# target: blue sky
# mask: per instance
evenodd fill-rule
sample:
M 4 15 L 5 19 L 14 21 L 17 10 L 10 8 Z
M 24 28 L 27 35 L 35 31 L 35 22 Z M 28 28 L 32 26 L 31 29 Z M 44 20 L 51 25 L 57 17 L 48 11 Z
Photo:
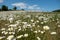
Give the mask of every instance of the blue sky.
M 46 11 L 50 11 L 58 9 L 60 9 L 60 5 L 58 4 L 60 4 L 60 0 L 0 0 L 0 9 L 2 5 L 5 5 L 9 7 L 9 9 L 11 9 L 15 6 L 18 8 L 16 9 L 20 9 L 31 10 L 39 10 Z

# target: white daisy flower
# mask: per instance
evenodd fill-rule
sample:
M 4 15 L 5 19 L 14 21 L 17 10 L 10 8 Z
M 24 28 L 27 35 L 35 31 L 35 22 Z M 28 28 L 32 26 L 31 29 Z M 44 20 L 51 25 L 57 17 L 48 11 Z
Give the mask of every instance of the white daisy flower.
M 21 29 L 20 27 L 18 30 L 18 33 Z
M 8 31 L 12 31 L 15 30 L 11 27 L 12 28 L 8 28 Z
M 36 24 L 31 25 L 34 27 L 35 25 Z
M 41 22 L 41 24 L 44 24 L 44 22 Z
M 0 39 L 0 40 L 4 38 L 5 38 L 5 36 L 1 36 Z
M 28 34 L 24 34 L 24 37 L 28 37 Z
M 15 38 L 13 37 L 15 36 L 11 35 L 7 37 L 7 40 L 12 40 L 12 38 Z
M 13 40 L 16 40 L 16 38 L 13 38 Z
M 15 34 L 15 32 L 9 32 L 9 34 Z
M 45 31 L 40 31 L 42 35 Z
M 7 32 L 3 33 L 6 35 L 9 33 Z
M 7 27 L 17 27 L 18 24 L 12 24 Z
M 12 23 L 14 19 L 15 18 L 9 18 L 10 23 Z
M 38 32 L 41 32 L 41 30 L 38 30 Z
M 41 38 L 37 37 L 38 40 L 41 40 Z
M 7 29 L 4 28 L 1 29 L 2 31 Z
M 43 26 L 44 31 L 45 30 L 49 30 L 51 28 L 48 26 Z
M 2 35 L 3 34 L 7 35 L 9 33 L 5 31 L 2 31 Z
M 36 22 L 39 23 L 38 19 Z
M 26 25 L 29 26 L 31 26 L 31 24 Z
M 33 31 L 33 29 L 30 30 Z
M 56 32 L 52 32 L 50 33 L 51 35 L 58 34 Z
M 57 26 L 60 27 L 60 25 Z
M 47 23 L 47 21 L 44 21 L 44 23 Z
M 37 31 L 33 31 L 35 33 L 39 33 Z
M 17 36 L 17 38 L 22 38 L 23 36 L 24 35 L 21 35 Z
M 34 22 L 33 18 L 32 20 L 31 18 L 31 22 Z
M 27 24 L 27 22 L 22 22 L 23 24 Z

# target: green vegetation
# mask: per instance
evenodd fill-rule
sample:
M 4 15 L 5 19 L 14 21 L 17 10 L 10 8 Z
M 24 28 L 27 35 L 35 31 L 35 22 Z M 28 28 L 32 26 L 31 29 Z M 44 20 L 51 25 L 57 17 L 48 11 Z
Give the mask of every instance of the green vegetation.
M 58 10 L 54 10 L 53 12 L 60 12 L 60 9 L 56 9 Z
M 1 10 L 4 11 L 8 11 L 8 7 L 4 5 L 3 4 Z

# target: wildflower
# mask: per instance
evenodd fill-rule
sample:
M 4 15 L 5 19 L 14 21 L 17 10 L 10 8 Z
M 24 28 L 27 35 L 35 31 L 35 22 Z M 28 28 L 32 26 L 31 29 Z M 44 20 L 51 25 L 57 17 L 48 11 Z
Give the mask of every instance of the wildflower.
M 32 28 L 31 24 L 28 24 L 26 25 L 30 28 Z
M 6 37 L 4 36 L 2 37 L 0 37 L 0 40 Z
M 1 29 L 2 31 L 7 29 L 4 28 Z
M 13 38 L 13 40 L 16 40 L 16 38 Z
M 7 27 L 17 27 L 18 24 L 12 24 Z
M 21 29 L 20 27 L 18 30 L 18 33 Z
M 30 30 L 33 31 L 33 29 Z
M 38 19 L 36 22 L 39 23 Z
M 15 34 L 15 32 L 12 32 L 12 34 Z
M 32 25 L 34 28 L 35 24 L 35 23 L 33 23 Z
M 10 29 L 13 30 L 14 30 L 12 26 Z
M 34 33 L 39 33 L 36 31 L 34 31 Z
M 4 31 L 2 31 L 2 34 L 6 32 Z
M 24 34 L 24 37 L 28 37 L 28 34 Z
M 42 35 L 45 31 L 40 31 Z
M 60 25 L 57 26 L 60 27 Z
M 14 19 L 13 18 L 9 18 L 10 23 L 12 23 Z
M 5 35 L 9 33 L 7 32 L 4 33 Z
M 23 35 L 19 35 L 19 36 L 16 37 L 19 38 L 23 37 Z
M 53 35 L 57 33 L 56 32 L 52 32 L 49 34 Z
M 23 25 L 24 30 L 26 27 L 27 29 L 27 25 Z
M 27 22 L 22 22 L 23 24 L 27 24 Z
M 33 18 L 32 20 L 31 18 L 31 22 L 34 22 Z
M 46 17 L 41 16 L 37 19 L 41 20 L 45 18 Z
M 50 29 L 49 26 L 43 26 L 44 31 L 45 30 L 49 30 Z
M 38 32 L 41 32 L 41 30 L 38 30 Z
M 31 25 L 34 27 L 36 25 Z
M 38 40 L 41 40 L 41 38 L 37 37 Z
M 17 20 L 19 21 L 16 21 L 16 24 L 19 24 L 21 20 Z
M 13 30 L 12 26 L 11 28 L 8 28 L 8 31 L 13 31 Z
M 44 22 L 41 22 L 41 24 L 44 24 Z
M 2 31 L 2 34 L 6 34 L 5 35 L 9 33 L 5 31 Z
M 15 32 L 9 32 L 9 34 L 15 34 Z
M 11 39 L 15 36 L 11 35 L 9 36 L 8 36 L 7 40 L 13 40 Z
M 44 21 L 44 23 L 47 23 L 47 21 Z

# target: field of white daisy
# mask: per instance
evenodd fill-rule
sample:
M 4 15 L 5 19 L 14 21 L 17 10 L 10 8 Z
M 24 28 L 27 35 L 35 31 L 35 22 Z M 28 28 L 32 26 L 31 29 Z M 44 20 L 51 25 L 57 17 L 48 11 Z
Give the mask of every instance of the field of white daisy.
M 57 12 L 22 12 L 16 11 L 18 12 L 14 11 L 11 12 L 9 11 L 5 12 L 0 12 L 0 40 L 60 40 L 60 14 Z

